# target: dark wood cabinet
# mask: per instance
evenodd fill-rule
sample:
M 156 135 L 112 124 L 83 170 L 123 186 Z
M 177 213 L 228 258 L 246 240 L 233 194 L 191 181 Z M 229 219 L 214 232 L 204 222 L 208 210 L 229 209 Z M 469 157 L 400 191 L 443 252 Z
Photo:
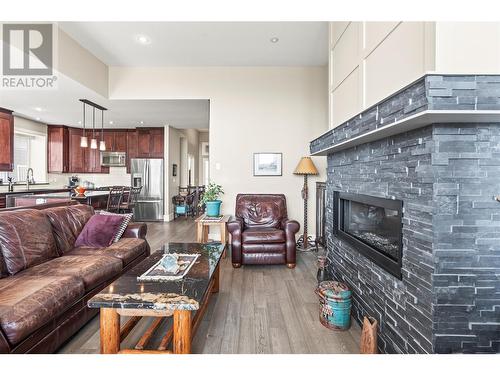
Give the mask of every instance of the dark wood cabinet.
M 147 158 L 149 157 L 151 148 L 151 135 L 149 129 L 138 129 L 137 132 L 137 144 L 138 146 L 137 155 L 140 159 L 142 157 Z
M 113 151 L 114 143 L 114 133 L 115 132 L 106 130 L 104 133 L 103 139 L 104 139 L 106 146 L 106 151 Z
M 69 173 L 81 173 L 85 172 L 85 148 L 80 147 L 80 140 L 83 134 L 83 130 L 75 128 L 69 128 L 68 134 L 69 142 Z M 88 142 L 90 146 L 90 138 Z M 87 132 L 87 136 L 89 135 Z
M 95 149 L 90 148 L 90 138 L 89 141 L 89 147 L 84 149 L 85 160 L 84 173 L 109 173 L 109 167 L 105 167 L 101 166 L 101 161 L 100 154 L 101 152 L 99 148 Z M 99 147 L 99 142 L 101 139 L 101 132 L 96 130 L 94 135 L 97 140 L 97 144 Z M 91 136 L 88 137 L 91 138 Z
M 14 122 L 13 118 L 12 111 L 6 109 L 0 108 L 0 171 L 13 171 L 14 155 L 13 151 L 14 149 Z
M 121 152 L 127 152 L 127 132 L 125 131 L 115 131 L 114 134 L 114 150 L 112 151 Z
M 138 156 L 138 133 L 136 129 L 127 131 L 127 152 L 126 163 L 127 173 L 130 173 L 130 160 L 133 158 L 137 158 Z
M 104 140 L 106 144 L 106 151 L 119 152 L 127 152 L 127 130 L 104 130 Z
M 137 131 L 138 157 L 149 158 L 164 158 L 164 128 L 138 128 Z
M 164 129 L 162 128 L 155 128 L 150 131 L 151 143 L 151 148 L 150 157 L 153 158 L 163 158 L 164 156 Z
M 87 130 L 88 148 L 80 148 L 80 141 L 83 134 L 83 129 L 58 125 L 48 127 L 48 149 L 47 160 L 49 173 L 109 173 L 109 167 L 101 167 L 100 149 L 90 149 L 92 131 Z M 130 159 L 135 158 L 164 158 L 164 128 L 140 128 L 132 130 L 104 130 L 103 138 L 106 143 L 106 151 L 121 152 L 127 152 L 126 161 L 127 173 L 130 173 Z M 94 135 L 99 143 L 101 139 L 101 131 L 97 130 Z
M 47 142 L 47 169 L 49 173 L 69 173 L 69 131 L 67 126 L 49 126 L 47 134 L 48 135 Z
M 101 166 L 100 152 L 98 148 L 93 150 L 90 146 L 92 136 L 92 132 L 86 132 L 86 136 L 88 137 L 88 147 L 84 148 L 80 147 L 80 140 L 83 134 L 83 130 L 76 128 L 68 128 L 68 164 L 67 173 L 109 173 L 109 168 Z M 94 135 L 99 143 L 101 135 L 100 131 L 95 131 Z

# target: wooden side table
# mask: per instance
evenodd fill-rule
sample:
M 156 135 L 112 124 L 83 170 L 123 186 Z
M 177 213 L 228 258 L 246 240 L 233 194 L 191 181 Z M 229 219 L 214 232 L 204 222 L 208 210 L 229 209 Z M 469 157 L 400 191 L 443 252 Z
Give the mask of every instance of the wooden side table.
M 225 215 L 219 220 L 212 220 L 208 219 L 205 213 L 195 220 L 197 227 L 197 242 L 202 243 L 207 243 L 208 241 L 209 230 L 210 226 L 219 226 L 220 230 L 220 234 L 221 238 L 220 241 L 224 244 L 228 242 L 227 225 L 231 215 Z M 224 259 L 226 256 L 226 252 L 224 249 Z

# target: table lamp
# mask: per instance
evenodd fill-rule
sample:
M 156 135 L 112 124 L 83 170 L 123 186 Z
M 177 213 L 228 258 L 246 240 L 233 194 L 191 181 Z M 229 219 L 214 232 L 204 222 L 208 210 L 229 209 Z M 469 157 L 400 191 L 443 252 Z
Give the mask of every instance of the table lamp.
M 319 173 L 310 157 L 302 157 L 298 164 L 293 173 L 297 175 L 304 175 L 304 184 L 302 190 L 302 198 L 304 201 L 304 226 L 303 235 L 300 236 L 297 242 L 297 248 L 304 251 L 309 249 L 314 246 L 312 239 L 308 234 L 307 214 L 308 188 L 308 175 L 318 175 Z

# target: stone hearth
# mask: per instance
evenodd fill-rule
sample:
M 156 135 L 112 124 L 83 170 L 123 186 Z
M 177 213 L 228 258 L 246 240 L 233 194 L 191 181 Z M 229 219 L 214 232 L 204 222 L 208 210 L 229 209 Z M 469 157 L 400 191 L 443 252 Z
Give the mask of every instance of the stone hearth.
M 380 321 L 379 350 L 388 353 L 413 353 L 500 352 L 500 203 L 493 198 L 500 193 L 500 76 L 462 76 L 428 75 L 359 115 L 311 142 L 311 154 L 328 155 L 326 233 L 330 273 L 333 278 L 344 281 L 353 289 L 353 316 L 359 323 L 365 315 L 373 316 Z M 403 201 L 403 250 L 402 281 L 374 264 L 348 243 L 333 235 L 334 191 L 362 194 Z M 426 121 L 414 122 L 425 111 Z M 395 124 L 399 126 L 386 133 L 382 133 Z

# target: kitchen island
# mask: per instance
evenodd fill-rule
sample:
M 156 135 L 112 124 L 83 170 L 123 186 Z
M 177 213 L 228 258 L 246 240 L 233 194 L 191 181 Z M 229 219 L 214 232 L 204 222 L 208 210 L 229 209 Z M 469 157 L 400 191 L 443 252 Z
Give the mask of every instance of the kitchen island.
M 82 195 L 76 195 L 74 192 L 67 192 L 49 193 L 45 194 L 27 195 L 19 195 L 14 197 L 15 202 L 14 206 L 18 207 L 21 206 L 31 206 L 50 203 L 61 203 L 73 200 L 77 201 L 80 203 L 90 205 L 96 209 L 106 209 L 109 194 L 109 191 L 89 191 Z

